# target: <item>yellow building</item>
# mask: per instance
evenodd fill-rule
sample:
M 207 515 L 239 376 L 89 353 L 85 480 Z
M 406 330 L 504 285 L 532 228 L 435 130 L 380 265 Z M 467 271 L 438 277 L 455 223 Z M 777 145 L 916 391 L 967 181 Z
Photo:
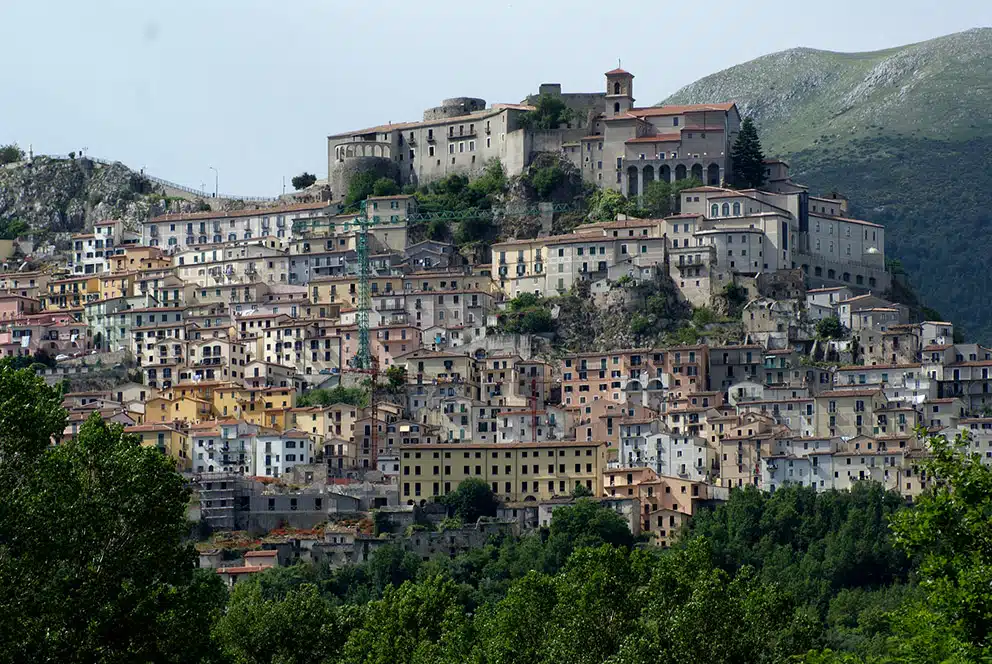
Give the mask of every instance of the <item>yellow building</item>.
M 549 238 L 516 239 L 492 245 L 492 259 L 491 272 L 492 278 L 508 296 L 515 297 L 523 292 L 543 291 L 544 275 L 547 263 Z
M 472 478 L 486 481 L 500 499 L 508 502 L 544 500 L 570 495 L 577 485 L 586 486 L 594 496 L 602 496 L 603 474 L 607 466 L 607 443 L 562 441 L 540 443 L 471 443 L 411 445 L 401 447 L 399 485 L 401 502 L 412 504 L 455 491 L 462 481 Z
M 853 437 L 873 434 L 877 418 L 876 413 L 885 409 L 887 402 L 882 389 L 835 389 L 815 395 L 815 436 L 820 437 Z
M 213 391 L 212 396 L 214 407 L 219 417 L 226 417 L 241 418 L 243 410 L 247 410 L 246 406 L 249 400 L 249 392 L 248 388 L 236 386 L 232 384 L 228 384 Z
M 436 291 L 443 295 L 445 291 L 451 290 L 455 291 L 472 290 L 496 295 L 499 291 L 499 286 L 489 275 L 479 274 L 458 274 L 443 270 L 412 272 L 403 276 L 403 292 L 430 291 Z M 537 242 L 537 240 L 532 240 L 528 242 Z
M 90 275 L 64 278 L 48 282 L 48 293 L 40 297 L 43 308 L 50 310 L 66 310 L 80 308 L 87 302 L 99 300 L 101 296 L 101 286 L 99 277 Z
M 171 268 L 172 260 L 164 255 L 163 250 L 157 247 L 134 246 L 126 248 L 123 254 L 118 254 L 109 258 L 111 273 L 123 273 L 143 269 L 156 269 Z
M 173 420 L 185 421 L 191 423 L 197 423 L 211 419 L 215 416 L 212 405 L 212 402 L 195 397 L 188 396 L 175 399 L 172 403 Z
M 291 424 L 288 420 L 286 411 L 294 407 L 296 394 L 294 387 L 275 387 L 255 388 L 239 387 L 228 383 L 212 391 L 212 402 L 219 417 L 241 418 L 253 424 L 281 429 Z
M 102 275 L 98 276 L 101 299 L 106 300 L 133 296 L 135 293 L 135 272 L 122 272 Z
M 292 427 L 310 434 L 316 445 L 322 445 L 324 440 L 332 438 L 348 440 L 353 440 L 355 432 L 355 422 L 363 416 L 363 411 L 359 407 L 348 404 L 339 403 L 324 407 L 309 407 L 293 408 L 290 413 L 290 423 Z
M 358 277 L 354 275 L 318 278 L 310 281 L 311 303 L 315 305 L 324 305 L 335 304 L 352 307 L 357 306 L 358 290 Z M 403 277 L 370 277 L 370 291 L 373 296 L 388 293 L 401 293 L 403 288 Z
M 151 423 L 126 427 L 124 432 L 138 436 L 143 447 L 155 447 L 164 454 L 176 460 L 177 471 L 189 471 L 191 467 L 191 460 L 188 435 L 184 432 L 166 424 L 160 423 Z

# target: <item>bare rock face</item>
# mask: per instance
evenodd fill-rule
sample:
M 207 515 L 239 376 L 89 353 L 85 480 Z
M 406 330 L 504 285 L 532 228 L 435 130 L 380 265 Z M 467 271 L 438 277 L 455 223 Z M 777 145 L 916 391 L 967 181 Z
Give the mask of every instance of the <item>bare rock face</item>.
M 122 219 L 127 229 L 136 230 L 141 222 L 151 216 L 167 212 L 191 212 L 201 208 L 199 202 L 165 198 L 157 185 L 120 163 L 102 164 L 85 158 L 61 159 L 39 157 L 32 160 L 0 168 L 0 219 L 9 220 L 18 219 L 28 224 L 35 233 L 41 236 L 55 236 L 92 229 L 94 223 L 106 219 Z

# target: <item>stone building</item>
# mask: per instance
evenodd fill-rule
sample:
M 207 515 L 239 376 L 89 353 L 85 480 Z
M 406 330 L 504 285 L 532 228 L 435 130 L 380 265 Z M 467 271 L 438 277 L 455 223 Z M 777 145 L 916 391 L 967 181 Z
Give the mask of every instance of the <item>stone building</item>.
M 479 171 L 489 159 L 499 158 L 511 176 L 520 173 L 538 152 L 561 152 L 578 167 L 586 181 L 637 197 L 653 179 L 672 181 L 694 176 L 706 184 L 721 185 L 730 175 L 730 150 L 742 120 L 734 102 L 666 107 L 634 107 L 633 74 L 618 68 L 605 73 L 605 90 L 592 93 L 563 93 L 560 84 L 544 84 L 522 104 L 494 104 L 488 108 L 484 99 L 461 97 L 445 100 L 441 106 L 425 110 L 421 121 L 392 123 L 328 136 L 328 172 L 333 192 L 340 198 L 352 173 L 372 167 L 379 172 L 398 172 L 401 184 L 422 184 L 453 174 L 470 175 Z M 525 127 L 522 117 L 532 111 L 540 94 L 560 98 L 573 114 L 564 125 L 552 130 L 535 130 Z

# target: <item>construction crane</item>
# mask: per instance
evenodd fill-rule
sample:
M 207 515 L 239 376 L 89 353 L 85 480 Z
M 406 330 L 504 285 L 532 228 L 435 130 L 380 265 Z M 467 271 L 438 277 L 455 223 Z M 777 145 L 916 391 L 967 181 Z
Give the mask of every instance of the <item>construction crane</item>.
M 370 466 L 374 471 L 377 467 L 378 449 L 378 401 L 376 393 L 376 387 L 379 374 L 378 359 L 372 356 L 369 369 L 354 367 L 342 369 L 344 373 L 352 373 L 368 375 L 370 380 L 369 395 L 369 406 L 371 421 L 370 433 L 371 439 L 370 443 L 371 447 L 370 454 Z
M 512 216 L 537 216 L 571 211 L 572 207 L 566 204 L 547 203 L 536 206 L 512 206 L 501 210 L 473 208 L 455 210 L 408 214 L 402 220 L 384 219 L 377 216 L 369 217 L 367 201 L 362 201 L 353 222 L 357 227 L 356 250 L 359 276 L 357 300 L 356 325 L 358 329 L 358 349 L 350 364 L 354 370 L 372 370 L 372 355 L 369 335 L 370 331 L 371 292 L 370 285 L 372 270 L 370 262 L 370 252 L 369 232 L 373 227 L 424 222 L 436 220 L 457 221 L 476 219 L 491 219 Z M 317 230 L 321 228 L 333 229 L 337 223 L 329 219 L 318 219 L 298 219 L 293 226 L 294 233 Z

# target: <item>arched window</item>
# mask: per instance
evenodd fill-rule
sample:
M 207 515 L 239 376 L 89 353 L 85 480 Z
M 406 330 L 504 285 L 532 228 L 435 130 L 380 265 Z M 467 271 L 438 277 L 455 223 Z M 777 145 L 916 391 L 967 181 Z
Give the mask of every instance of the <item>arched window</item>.
M 614 85 L 614 89 L 613 93 L 617 95 L 621 94 L 621 86 L 619 82 L 615 82 Z
M 730 208 L 729 203 L 724 202 L 722 206 L 722 216 L 726 217 L 730 216 Z
M 711 207 L 711 217 L 715 217 L 714 218 L 719 216 L 719 208 L 718 204 L 712 204 Z
M 620 103 L 618 102 L 617 101 L 614 105 L 614 111 L 615 113 L 619 113 L 620 111 Z
M 740 216 L 741 214 L 741 206 L 740 202 L 734 202 L 733 205 L 733 215 L 736 216 Z
M 228 242 L 232 242 L 236 241 L 237 237 L 235 233 L 230 233 L 228 236 Z
M 177 244 L 177 239 L 174 237 L 170 237 L 168 241 L 168 243 L 171 247 L 172 246 Z

